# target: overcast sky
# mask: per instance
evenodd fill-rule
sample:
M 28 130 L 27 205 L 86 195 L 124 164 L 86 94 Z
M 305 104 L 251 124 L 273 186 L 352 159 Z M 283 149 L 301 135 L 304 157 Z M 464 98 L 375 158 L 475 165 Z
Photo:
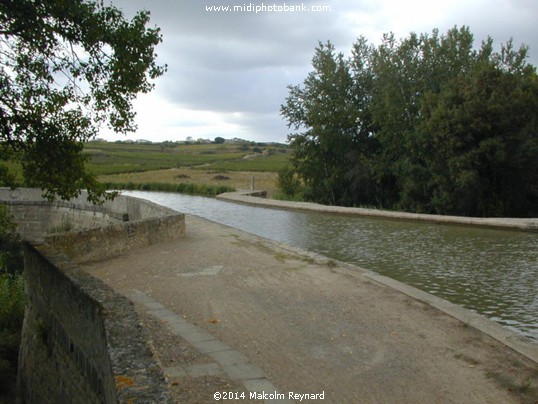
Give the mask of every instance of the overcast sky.
M 530 63 L 538 66 L 538 0 L 457 0 L 443 1 L 421 0 L 309 0 L 302 1 L 181 0 L 111 0 L 130 19 L 135 11 L 145 9 L 151 12 L 151 26 L 161 27 L 164 42 L 157 47 L 159 63 L 168 65 L 168 71 L 156 81 L 156 89 L 149 95 L 140 96 L 136 103 L 138 132 L 125 136 L 103 131 L 101 137 L 111 140 L 146 139 L 154 141 L 196 139 L 232 138 L 236 137 L 261 142 L 285 142 L 289 130 L 279 114 L 280 107 L 287 95 L 287 84 L 301 84 L 311 68 L 311 60 L 318 41 L 334 43 L 338 51 L 348 54 L 356 37 L 365 36 L 372 44 L 378 44 L 383 33 L 394 32 L 398 38 L 406 37 L 410 32 L 423 33 L 438 27 L 442 34 L 455 25 L 469 25 L 478 44 L 490 34 L 497 46 L 512 37 L 516 45 L 525 44 L 530 47 Z M 243 6 L 245 11 L 216 12 L 206 11 L 206 6 Z M 272 5 L 297 7 L 300 11 L 271 11 Z M 255 7 L 267 7 L 256 14 Z

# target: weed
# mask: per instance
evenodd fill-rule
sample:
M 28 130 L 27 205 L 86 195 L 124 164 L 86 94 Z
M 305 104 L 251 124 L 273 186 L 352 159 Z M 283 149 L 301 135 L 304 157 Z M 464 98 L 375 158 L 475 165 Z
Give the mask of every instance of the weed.
M 51 234 L 56 233 L 70 232 L 73 228 L 73 225 L 67 220 L 62 220 L 62 222 L 59 226 L 55 226 L 51 227 L 47 232 Z
M 5 206 L 0 206 L 0 400 L 3 395 L 10 399 L 14 394 L 14 389 L 17 370 L 17 366 L 22 324 L 26 302 L 26 297 L 24 291 L 24 281 L 22 273 L 23 263 L 20 239 L 13 232 L 15 225 L 12 217 Z
M 3 272 L 0 276 L 0 395 L 5 394 L 13 394 L 14 392 L 12 388 L 15 384 L 17 369 L 17 365 L 23 318 L 26 301 L 26 297 L 24 293 L 23 278 L 21 274 L 12 275 Z
M 289 255 L 286 254 L 282 252 L 277 252 L 279 253 L 274 254 L 275 259 L 277 259 L 279 261 L 284 262 L 289 259 L 290 259 Z
M 530 377 L 528 377 L 522 381 L 518 387 L 517 385 L 517 390 L 522 393 L 526 393 L 530 391 L 532 388 Z
M 316 260 L 314 258 L 310 257 L 304 257 L 303 260 L 305 262 L 308 264 L 315 264 L 316 262 Z

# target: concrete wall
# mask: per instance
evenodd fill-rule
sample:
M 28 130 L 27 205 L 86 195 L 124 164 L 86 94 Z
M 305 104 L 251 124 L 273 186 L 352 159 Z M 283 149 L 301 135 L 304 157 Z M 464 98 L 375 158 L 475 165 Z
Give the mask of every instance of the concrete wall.
M 103 258 L 146 245 L 183 236 L 185 230 L 184 215 L 148 202 L 133 198 L 121 197 L 101 207 L 90 206 L 83 197 L 67 202 L 48 202 L 41 199 L 39 190 L 19 190 L 12 192 L 0 189 L 0 202 L 9 206 L 24 237 L 32 240 L 25 245 L 25 284 L 28 300 L 22 334 L 18 381 L 19 403 L 114 403 L 118 402 L 165 403 L 171 402 L 161 370 L 151 354 L 131 302 L 98 280 L 79 270 L 74 263 Z M 65 233 L 43 234 L 59 221 L 68 221 L 74 229 Z

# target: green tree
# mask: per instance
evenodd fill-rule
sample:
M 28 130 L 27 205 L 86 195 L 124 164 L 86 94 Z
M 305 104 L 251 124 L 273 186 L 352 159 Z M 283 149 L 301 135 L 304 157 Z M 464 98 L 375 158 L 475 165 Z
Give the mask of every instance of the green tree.
M 433 151 L 428 148 L 426 140 L 419 136 L 417 129 L 423 119 L 421 107 L 424 94 L 437 94 L 446 82 L 469 71 L 475 56 L 473 49 L 474 37 L 467 27 L 449 29 L 448 34 L 440 36 L 436 29 L 431 35 L 423 34 L 419 36 L 413 33 L 398 42 L 392 34 L 384 36 L 381 45 L 373 51 L 372 71 L 376 78 L 372 96 L 372 118 L 377 128 L 376 135 L 381 151 L 374 164 L 380 191 L 379 197 L 387 206 L 420 212 L 428 211 L 431 192 L 431 168 L 428 163 L 430 155 Z
M 163 73 L 166 68 L 156 65 L 154 48 L 161 40 L 159 29 L 146 27 L 149 21 L 149 11 L 138 12 L 129 22 L 115 6 L 106 6 L 102 1 L 82 0 L 1 0 L 0 5 L 0 124 L 1 156 L 3 160 L 13 160 L 21 163 L 27 185 L 41 187 L 49 198 L 57 196 L 67 199 L 79 194 L 82 188 L 88 188 L 92 201 L 106 197 L 104 189 L 85 168 L 86 157 L 82 152 L 84 142 L 94 137 L 103 124 L 120 133 L 136 130 L 132 101 L 138 93 L 148 93 L 153 87 L 153 80 Z M 4 175 L 2 181 L 12 180 Z
M 325 44 L 319 43 L 312 62 L 314 69 L 305 80 L 303 86 L 288 86 L 290 93 L 281 109 L 281 114 L 287 119 L 289 127 L 303 131 L 287 136 L 293 150 L 291 161 L 300 178 L 306 184 L 306 197 L 323 203 L 336 204 L 348 204 L 353 201 L 348 191 L 346 173 L 350 170 L 353 145 L 357 130 L 358 111 L 353 101 L 353 80 L 351 76 L 349 64 L 344 58 L 343 54 L 335 54 L 334 45 L 329 42 Z
M 353 45 L 350 65 L 353 82 L 352 94 L 353 104 L 357 114 L 355 118 L 355 133 L 352 147 L 347 154 L 350 162 L 350 166 L 346 173 L 348 191 L 352 198 L 353 205 L 370 205 L 375 204 L 382 205 L 377 187 L 373 168 L 380 149 L 378 140 L 376 136 L 377 129 L 372 116 L 372 98 L 375 81 L 372 68 L 373 60 L 373 48 L 364 37 L 360 37 Z
M 302 197 L 302 186 L 300 180 L 296 176 L 295 170 L 288 164 L 278 171 L 277 183 L 277 187 L 279 191 L 278 197 L 285 199 L 292 200 Z
M 439 212 L 453 214 L 477 216 L 526 216 L 538 213 L 538 122 L 536 118 L 538 107 L 538 82 L 535 69 L 526 63 L 527 48 L 523 47 L 516 51 L 511 42 L 503 46 L 500 53 L 492 52 L 492 41 L 488 40 L 483 45 L 469 72 L 462 74 L 447 82 L 439 93 L 425 96 L 423 106 L 423 120 L 419 133 L 427 139 L 432 151 L 430 163 L 433 174 L 433 192 L 431 196 L 431 210 Z
M 345 60 L 330 43 L 317 47 L 313 62 L 314 71 L 309 74 L 302 86 L 289 86 L 289 95 L 281 110 L 290 127 L 303 131 L 289 135 L 293 168 L 306 185 L 310 199 L 323 203 L 348 205 L 373 204 L 379 207 L 429 213 L 486 216 L 530 216 L 538 212 L 538 78 L 535 67 L 526 62 L 528 50 L 525 46 L 515 50 L 511 41 L 501 47 L 500 52 L 493 52 L 493 40 L 489 37 L 478 50 L 474 46 L 474 37 L 468 27 L 454 28 L 442 36 L 435 29 L 432 34 L 412 35 L 398 41 L 392 34 L 384 35 L 382 43 L 374 48 L 362 37 L 354 44 L 351 57 Z M 288 172 L 286 178 L 295 178 Z

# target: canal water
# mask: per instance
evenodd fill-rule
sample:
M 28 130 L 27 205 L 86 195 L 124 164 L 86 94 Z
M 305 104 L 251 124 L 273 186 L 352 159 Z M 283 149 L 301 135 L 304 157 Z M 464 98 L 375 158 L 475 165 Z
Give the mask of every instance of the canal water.
M 538 233 L 422 223 L 273 209 L 243 205 L 209 198 L 167 193 L 132 191 L 123 194 L 146 199 L 181 212 L 195 215 L 267 238 L 312 251 L 365 268 L 408 284 L 479 313 L 531 339 L 538 340 Z

